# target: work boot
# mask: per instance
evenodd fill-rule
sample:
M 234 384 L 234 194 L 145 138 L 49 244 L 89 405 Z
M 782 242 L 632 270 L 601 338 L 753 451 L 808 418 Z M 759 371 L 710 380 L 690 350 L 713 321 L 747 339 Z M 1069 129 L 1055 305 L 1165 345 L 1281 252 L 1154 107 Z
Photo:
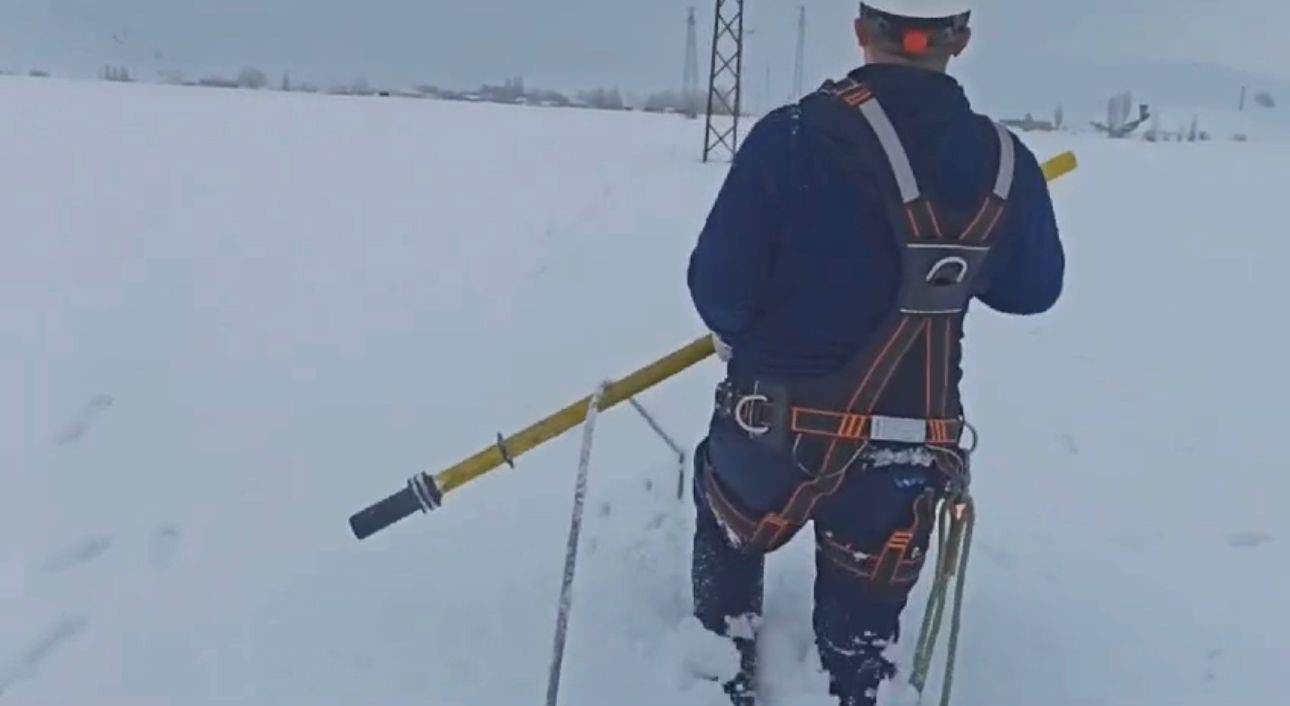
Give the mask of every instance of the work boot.
M 740 669 L 734 678 L 722 685 L 734 706 L 756 706 L 756 643 L 752 640 L 740 638 L 734 638 L 734 643 L 740 654 Z
M 867 661 L 857 673 L 848 674 L 840 678 L 836 675 L 830 678 L 829 693 L 839 698 L 839 706 L 875 706 L 879 687 L 883 681 L 895 676 L 895 667 L 885 660 L 880 658 Z
M 858 692 L 839 688 L 835 685 L 830 689 L 830 693 L 838 698 L 839 706 L 875 706 L 877 689 L 866 689 Z

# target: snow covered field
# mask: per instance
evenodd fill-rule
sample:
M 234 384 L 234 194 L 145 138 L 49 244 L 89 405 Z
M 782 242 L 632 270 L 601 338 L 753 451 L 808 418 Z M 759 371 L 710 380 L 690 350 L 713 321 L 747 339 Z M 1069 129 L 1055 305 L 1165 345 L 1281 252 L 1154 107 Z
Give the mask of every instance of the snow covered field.
M 0 706 L 370 706 L 535 704 L 544 694 L 579 439 L 573 432 L 449 496 L 445 507 L 357 543 L 345 523 L 349 514 L 399 488 L 411 473 L 443 467 L 702 333 L 683 286 L 686 257 L 725 167 L 697 163 L 701 125 L 665 116 L 8 79 L 0 87 L 0 536 Z M 1290 655 L 1290 467 L 1279 441 L 1286 415 L 1284 281 L 1289 250 L 1283 204 L 1290 144 L 1150 144 L 1027 135 L 1041 159 L 1074 148 L 1082 168 L 1053 187 L 1070 261 L 1066 299 L 1042 319 L 1005 319 L 978 306 L 969 323 L 966 396 L 983 439 L 974 479 L 980 513 L 955 690 L 959 706 L 1271 706 L 1285 702 L 1280 673 Z M 676 500 L 676 459 L 625 406 L 600 418 L 560 703 L 572 706 L 710 706 L 721 698 L 681 676 L 696 641 L 686 625 L 689 506 Z M 804 535 L 768 565 L 767 706 L 826 704 L 809 633 L 811 546 Z M 702 434 L 719 368 L 710 361 L 641 397 L 667 429 L 689 446 Z M 911 643 L 922 614 L 922 591 L 907 615 Z

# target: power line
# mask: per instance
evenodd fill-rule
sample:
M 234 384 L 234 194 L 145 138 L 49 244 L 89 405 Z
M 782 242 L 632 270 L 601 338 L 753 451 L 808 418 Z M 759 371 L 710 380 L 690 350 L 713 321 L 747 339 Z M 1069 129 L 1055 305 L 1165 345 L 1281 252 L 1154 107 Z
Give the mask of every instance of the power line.
M 793 89 L 794 93 L 792 99 L 796 100 L 802 96 L 804 91 L 804 80 L 806 33 L 806 9 L 804 5 L 799 7 L 798 33 L 793 83 Z
M 683 91 L 683 100 L 687 117 L 692 118 L 697 117 L 701 99 L 700 93 L 696 9 L 692 6 L 689 10 L 687 23 L 686 53 L 684 66 Z

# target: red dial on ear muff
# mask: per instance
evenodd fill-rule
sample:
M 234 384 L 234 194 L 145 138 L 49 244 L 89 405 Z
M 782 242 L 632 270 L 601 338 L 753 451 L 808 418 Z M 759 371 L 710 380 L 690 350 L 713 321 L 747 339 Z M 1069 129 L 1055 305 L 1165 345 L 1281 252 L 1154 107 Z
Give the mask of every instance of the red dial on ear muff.
M 917 55 L 926 52 L 930 46 L 930 37 L 929 33 L 923 30 L 907 30 L 904 35 L 903 44 L 904 51 L 909 54 Z

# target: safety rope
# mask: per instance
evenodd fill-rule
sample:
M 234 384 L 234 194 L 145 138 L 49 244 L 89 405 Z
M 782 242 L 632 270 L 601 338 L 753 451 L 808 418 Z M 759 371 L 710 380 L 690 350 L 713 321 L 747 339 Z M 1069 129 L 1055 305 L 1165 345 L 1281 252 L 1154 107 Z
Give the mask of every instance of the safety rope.
M 945 674 L 942 691 L 941 706 L 949 706 L 960 632 L 966 572 L 975 522 L 975 508 L 972 498 L 967 493 L 943 501 L 938 524 L 937 562 L 934 580 L 916 649 L 910 682 L 921 696 L 928 677 L 946 606 L 949 582 L 957 576 L 953 602 L 950 613 L 951 624 L 948 641 Z
M 602 382 L 590 398 L 586 415 L 571 517 L 559 603 L 557 611 L 557 624 L 549 674 L 546 706 L 557 706 L 567 634 L 567 628 L 572 606 L 572 594 L 581 527 L 583 518 L 591 452 L 596 420 L 610 383 Z

